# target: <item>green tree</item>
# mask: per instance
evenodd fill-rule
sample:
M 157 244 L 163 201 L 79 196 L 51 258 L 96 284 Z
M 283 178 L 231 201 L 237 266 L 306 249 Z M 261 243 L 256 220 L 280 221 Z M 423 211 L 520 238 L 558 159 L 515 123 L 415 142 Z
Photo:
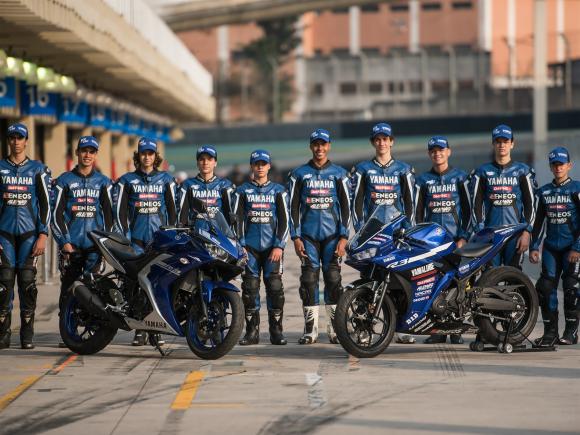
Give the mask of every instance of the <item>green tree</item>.
M 254 88 L 256 91 L 254 97 L 260 99 L 264 105 L 269 122 L 280 122 L 283 112 L 289 108 L 292 101 L 292 75 L 280 71 L 281 66 L 287 61 L 294 50 L 301 42 L 297 32 L 296 23 L 297 17 L 293 16 L 274 20 L 258 21 L 257 25 L 262 29 L 262 36 L 243 47 L 241 51 L 242 56 L 253 63 L 256 70 L 257 84 Z

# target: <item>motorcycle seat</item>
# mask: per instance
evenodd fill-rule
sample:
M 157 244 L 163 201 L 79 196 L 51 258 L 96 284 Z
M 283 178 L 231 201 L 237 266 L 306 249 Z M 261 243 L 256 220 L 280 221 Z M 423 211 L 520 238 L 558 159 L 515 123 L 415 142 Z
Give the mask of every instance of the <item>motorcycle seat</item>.
M 122 235 L 119 234 L 114 232 L 110 232 L 99 230 L 93 230 L 92 233 L 99 237 L 105 237 L 118 243 L 122 245 L 129 246 L 131 246 L 131 241 Z
M 462 247 L 455 250 L 454 253 L 459 256 L 467 258 L 475 258 L 483 256 L 493 248 L 493 244 L 489 243 L 468 243 Z

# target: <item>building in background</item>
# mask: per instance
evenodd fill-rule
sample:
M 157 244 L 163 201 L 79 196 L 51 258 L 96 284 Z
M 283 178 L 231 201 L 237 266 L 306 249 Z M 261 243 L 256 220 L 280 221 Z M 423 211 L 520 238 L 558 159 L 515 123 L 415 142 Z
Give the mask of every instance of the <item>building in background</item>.
M 302 15 L 297 24 L 302 43 L 285 69 L 293 73 L 295 95 L 292 109 L 285 113 L 284 120 L 363 119 L 425 115 L 529 111 L 532 103 L 533 49 L 533 0 L 391 0 L 380 4 L 310 12 Z M 180 32 L 179 37 L 216 79 L 219 112 L 217 116 L 229 122 L 262 121 L 267 117 L 253 102 L 252 96 L 259 82 L 253 81 L 251 67 L 239 54 L 244 45 L 261 35 L 256 24 L 238 24 L 216 28 Z M 550 111 L 580 106 L 580 10 L 580 0 L 546 0 L 548 34 L 549 94 Z

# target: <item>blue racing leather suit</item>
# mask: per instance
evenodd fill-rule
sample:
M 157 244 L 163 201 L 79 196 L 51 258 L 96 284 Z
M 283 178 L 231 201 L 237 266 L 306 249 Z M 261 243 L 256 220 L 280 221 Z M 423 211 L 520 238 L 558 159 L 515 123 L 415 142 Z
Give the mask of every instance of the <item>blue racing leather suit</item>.
M 542 270 L 540 278 L 536 285 L 538 291 L 544 321 L 550 318 L 551 313 L 557 313 L 558 309 L 557 289 L 561 277 L 563 282 L 564 302 L 564 312 L 566 320 L 566 328 L 573 330 L 577 335 L 580 304 L 580 263 L 569 263 L 568 256 L 571 250 L 580 252 L 580 182 L 569 178 L 559 185 L 554 181 L 541 187 L 536 193 L 537 215 L 532 234 L 532 240 L 530 251 L 539 250 L 543 239 L 542 262 Z
M 302 262 L 300 293 L 304 306 L 319 305 L 318 279 L 321 266 L 325 285 L 325 303 L 335 305 L 342 291 L 339 260 L 334 251 L 340 238 L 348 238 L 350 221 L 350 186 L 347 170 L 328 161 L 322 167 L 318 167 L 312 161 L 292 171 L 289 181 L 291 236 L 293 240 L 300 238 L 304 244 L 307 256 Z
M 392 159 L 384 166 L 375 159 L 362 162 L 356 165 L 351 172 L 353 189 L 352 212 L 355 230 L 359 230 L 374 211 L 377 205 L 385 205 L 394 207 L 401 213 L 406 215 L 409 222 L 414 223 L 414 187 L 414 172 L 411 166 L 403 162 Z M 386 206 L 384 211 L 388 211 Z
M 176 189 L 173 177 L 166 172 L 155 170 L 147 174 L 139 169 L 122 176 L 117 183 L 116 218 L 117 224 L 121 230 L 131 241 L 133 246 L 137 252 L 142 252 L 147 244 L 152 240 L 155 232 L 163 225 L 175 225 L 177 216 L 176 205 Z
M 67 254 L 61 253 L 61 303 L 67 289 L 84 273 L 93 273 L 99 270 L 102 258 L 89 235 L 90 231 L 97 230 L 113 231 L 113 222 L 112 184 L 109 178 L 94 170 L 85 176 L 78 171 L 78 166 L 71 171 L 63 173 L 55 180 L 54 189 L 54 210 L 52 222 L 53 235 L 60 249 L 66 244 L 71 244 L 74 249 L 74 254 Z
M 511 161 L 503 166 L 495 162 L 487 163 L 476 169 L 472 175 L 472 190 L 474 223 L 474 230 L 478 231 L 486 227 L 493 227 L 511 224 L 524 223 L 531 234 L 535 216 L 534 190 L 537 186 L 533 169 L 523 163 Z M 516 247 L 518 237 L 510 240 L 492 262 L 493 266 L 510 265 L 521 268 L 522 255 L 517 253 Z
M 14 284 L 17 277 L 20 302 L 21 321 L 32 325 L 36 306 L 37 290 L 35 283 L 36 273 L 36 258 L 31 257 L 32 250 L 39 234 L 48 234 L 51 216 L 50 199 L 51 173 L 43 163 L 27 158 L 18 165 L 7 158 L 0 160 L 0 307 L 0 339 L 10 333 L 11 313 L 11 304 L 14 294 Z
M 214 175 L 210 180 L 206 181 L 199 175 L 188 179 L 182 183 L 179 194 L 180 199 L 179 216 L 179 223 L 186 225 L 194 218 L 192 207 L 192 198 L 196 198 L 204 202 L 210 215 L 220 210 L 229 223 L 231 211 L 232 197 L 234 190 L 234 185 L 227 179 L 221 178 Z
M 259 288 L 260 284 L 260 277 L 263 273 L 266 290 L 267 306 L 269 310 L 283 310 L 284 296 L 281 277 L 282 271 L 282 261 L 274 262 L 270 261 L 269 256 L 272 249 L 277 247 L 284 250 L 289 232 L 289 221 L 288 196 L 283 186 L 279 184 L 268 181 L 261 186 L 255 182 L 246 182 L 236 189 L 233 202 L 238 222 L 238 236 L 241 244 L 245 247 L 248 257 L 242 284 L 243 293 L 242 297 L 246 311 L 259 310 L 260 306 Z
M 460 169 L 449 167 L 446 171 L 440 174 L 432 169 L 417 178 L 416 223 L 431 222 L 437 223 L 446 229 L 456 240 L 463 239 L 468 240 L 470 234 L 471 210 L 468 175 Z

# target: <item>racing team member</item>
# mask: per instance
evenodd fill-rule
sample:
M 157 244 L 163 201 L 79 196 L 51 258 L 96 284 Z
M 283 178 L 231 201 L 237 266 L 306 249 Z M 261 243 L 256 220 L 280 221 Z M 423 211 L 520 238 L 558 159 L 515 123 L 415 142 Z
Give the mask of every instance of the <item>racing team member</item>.
M 182 183 L 179 193 L 180 198 L 179 219 L 179 223 L 185 225 L 194 217 L 192 208 L 193 206 L 191 199 L 197 198 L 203 201 L 207 207 L 208 212 L 210 216 L 220 210 L 228 222 L 230 221 L 231 205 L 232 197 L 234 190 L 234 186 L 229 180 L 216 176 L 214 172 L 217 165 L 217 151 L 212 145 L 204 145 L 198 148 L 196 155 L 197 165 L 199 172 L 197 176 L 188 179 Z
M 319 275 L 321 267 L 325 286 L 324 293 L 327 315 L 327 332 L 331 343 L 338 343 L 332 324 L 337 302 L 342 291 L 340 259 L 345 253 L 350 223 L 349 178 L 346 170 L 330 162 L 328 155 L 331 148 L 331 140 L 329 132 L 323 129 L 317 129 L 310 136 L 310 149 L 313 157 L 309 162 L 291 172 L 289 182 L 291 235 L 296 252 L 302 263 L 299 292 L 303 305 L 305 324 L 303 336 L 299 340 L 299 344 L 311 344 L 316 342 L 318 337 L 319 291 Z
M 473 200 L 474 230 L 478 231 L 486 227 L 523 223 L 527 226 L 518 239 L 511 239 L 492 261 L 492 266 L 507 265 L 513 266 L 521 269 L 522 254 L 529 249 L 530 238 L 535 216 L 534 190 L 537 186 L 533 169 L 523 163 L 511 161 L 511 151 L 514 146 L 513 131 L 508 125 L 499 125 L 492 130 L 492 140 L 494 151 L 494 161 L 481 166 L 474 171 L 472 177 L 473 189 L 472 196 Z
M 50 197 L 51 174 L 49 169 L 41 162 L 29 159 L 25 153 L 28 142 L 28 130 L 24 124 L 18 123 L 9 126 L 7 133 L 10 156 L 0 161 L 0 334 L 0 349 L 9 347 L 11 334 L 11 314 L 15 280 L 17 279 L 21 316 L 20 339 L 22 349 L 33 349 L 34 319 L 37 298 L 36 275 L 36 261 L 38 256 L 44 254 L 51 216 Z
M 157 149 L 157 143 L 152 139 L 143 136 L 138 143 L 138 149 L 134 154 L 133 159 L 136 170 L 123 175 L 117 182 L 117 192 L 116 215 L 117 224 L 125 236 L 131 240 L 132 245 L 136 252 L 141 253 L 148 243 L 152 241 L 154 234 L 162 225 L 175 225 L 177 220 L 176 202 L 175 198 L 176 188 L 173 178 L 166 172 L 158 170 L 163 160 Z M 144 331 L 136 330 L 132 345 L 139 346 L 146 344 L 147 335 Z M 165 344 L 157 333 L 155 339 L 159 345 Z
M 385 212 L 391 207 L 406 215 L 409 225 L 414 223 L 414 171 L 410 165 L 392 158 L 391 151 L 394 142 L 394 138 L 391 126 L 386 123 L 378 123 L 373 128 L 369 139 L 375 150 L 375 158 L 359 163 L 351 171 L 351 177 L 353 185 L 353 194 L 352 213 L 355 230 L 359 230 L 373 213 L 377 206 L 387 205 Z M 397 334 L 396 341 L 400 343 L 414 343 L 414 338 L 409 335 Z M 384 221 L 388 217 L 384 216 Z
M 449 161 L 451 151 L 447 138 L 440 136 L 433 136 L 428 143 L 428 153 L 433 165 L 431 170 L 421 175 L 417 179 L 416 223 L 434 222 L 440 225 L 453 236 L 458 248 L 462 247 L 468 240 L 471 220 L 471 211 L 468 175 L 464 171 L 450 166 Z M 446 335 L 433 334 L 423 342 L 430 344 L 446 342 Z M 463 339 L 460 334 L 450 334 L 450 341 L 454 344 L 463 344 Z
M 549 155 L 549 164 L 554 177 L 553 181 L 543 186 L 536 192 L 537 208 L 537 217 L 533 228 L 530 252 L 530 261 L 536 265 L 539 261 L 539 248 L 545 234 L 542 255 L 542 272 L 536 286 L 538 292 L 544 325 L 544 335 L 539 341 L 540 345 L 549 346 L 556 344 L 558 340 L 558 306 L 557 291 L 559 280 L 562 275 L 564 300 L 565 329 L 559 344 L 569 345 L 578 343 L 578 332 L 580 309 L 580 182 L 571 179 L 568 174 L 572 167 L 568 150 L 562 147 L 557 147 Z
M 242 288 L 242 297 L 245 309 L 246 325 L 246 334 L 240 341 L 241 345 L 259 344 L 260 277 L 262 273 L 266 292 L 270 339 L 271 343 L 277 345 L 287 345 L 282 326 L 283 310 L 285 300 L 282 279 L 283 265 L 283 254 L 289 231 L 288 195 L 282 185 L 269 181 L 268 175 L 271 165 L 271 156 L 267 150 L 255 150 L 250 157 L 250 163 L 253 181 L 244 183 L 236 189 L 234 197 L 234 209 L 237 217 L 238 229 L 237 233 L 241 244 L 247 252 L 248 259 L 243 277 Z
M 102 265 L 102 258 L 89 236 L 89 232 L 95 230 L 113 231 L 112 181 L 94 169 L 99 147 L 98 141 L 93 136 L 84 136 L 79 139 L 76 151 L 77 165 L 73 170 L 64 173 L 57 178 L 54 185 L 54 193 L 55 199 L 52 223 L 53 235 L 59 247 L 60 252 L 61 276 L 61 282 L 59 306 L 62 310 L 61 306 L 66 292 L 77 279 L 85 273 L 97 273 Z

